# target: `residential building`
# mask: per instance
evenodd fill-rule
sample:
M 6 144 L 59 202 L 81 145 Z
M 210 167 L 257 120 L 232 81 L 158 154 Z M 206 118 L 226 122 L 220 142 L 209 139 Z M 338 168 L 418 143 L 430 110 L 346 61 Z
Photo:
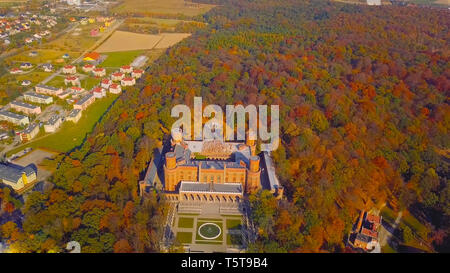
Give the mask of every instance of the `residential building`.
M 99 77 L 104 77 L 106 74 L 106 69 L 104 68 L 96 68 L 92 70 L 94 76 Z
M 131 73 L 133 69 L 130 65 L 124 65 L 126 66 L 122 66 L 120 69 L 120 72 L 125 73 Z
M 132 77 L 137 79 L 141 77 L 143 75 L 144 71 L 140 69 L 134 69 L 131 74 Z
M 10 107 L 15 110 L 29 115 L 33 114 L 37 114 L 36 115 L 41 113 L 41 108 L 38 106 L 37 106 L 20 101 L 13 101 L 11 102 L 10 103 Z
M 66 65 L 65 67 L 64 65 L 62 72 L 65 74 L 75 74 L 76 72 L 76 67 L 72 65 Z
M 31 102 L 43 104 L 50 104 L 53 102 L 53 98 L 50 96 L 48 96 L 40 94 L 33 92 L 28 92 L 24 94 L 24 99 Z
M 107 89 L 108 89 L 112 82 L 110 79 L 103 79 L 101 82 L 101 87 Z
M 109 89 L 110 93 L 115 94 L 120 94 L 121 92 L 121 86 L 118 84 L 114 83 L 110 85 Z
M 64 89 L 55 87 L 39 84 L 35 86 L 35 89 L 36 93 L 42 94 L 53 95 L 51 96 L 56 96 L 64 92 L 63 91 L 63 90 Z
M 87 95 L 83 97 L 74 104 L 74 109 L 77 109 L 84 110 L 91 104 L 95 101 L 95 98 L 93 94 L 87 94 Z
M 124 78 L 125 74 L 121 72 L 116 72 L 111 75 L 111 79 L 114 81 L 120 81 Z
M 44 125 L 44 128 L 45 132 L 55 132 L 60 126 L 62 122 L 62 121 L 61 117 L 57 115 L 53 115 Z
M 26 142 L 30 140 L 36 136 L 39 132 L 39 125 L 36 123 L 30 123 L 20 134 L 20 138 L 22 142 Z
M 80 85 L 80 81 L 78 77 L 76 76 L 67 76 L 64 81 L 66 85 L 72 84 L 70 85 L 76 86 Z
M 87 72 L 91 72 L 94 68 L 95 70 L 95 65 L 91 64 L 85 64 L 82 68 L 83 71 L 87 73 Z
M 92 94 L 93 94 L 95 98 L 101 98 L 106 96 L 106 90 L 104 88 L 100 87 L 96 87 L 92 89 Z
M 23 189 L 27 184 L 34 182 L 37 178 L 37 173 L 35 168 L 31 165 L 24 167 L 14 164 L 10 164 L 0 163 L 0 182 L 11 187 L 16 191 Z
M 130 77 L 126 77 L 121 80 L 121 85 L 124 86 L 131 86 L 135 85 L 136 81 L 135 83 L 135 78 Z
M 67 121 L 71 121 L 75 123 L 77 123 L 81 117 L 82 113 L 80 109 L 73 109 L 68 115 L 66 118 Z
M 16 125 L 25 125 L 29 124 L 29 118 L 26 116 L 25 116 L 7 111 L 0 111 L 0 120 L 3 120 L 12 123 Z

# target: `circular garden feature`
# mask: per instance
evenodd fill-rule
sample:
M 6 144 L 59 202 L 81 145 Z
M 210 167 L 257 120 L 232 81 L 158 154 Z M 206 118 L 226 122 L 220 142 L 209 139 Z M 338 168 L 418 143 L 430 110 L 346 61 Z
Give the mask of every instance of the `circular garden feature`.
M 204 223 L 198 229 L 198 235 L 204 239 L 211 240 L 218 238 L 221 234 L 221 229 L 218 224 L 212 223 Z

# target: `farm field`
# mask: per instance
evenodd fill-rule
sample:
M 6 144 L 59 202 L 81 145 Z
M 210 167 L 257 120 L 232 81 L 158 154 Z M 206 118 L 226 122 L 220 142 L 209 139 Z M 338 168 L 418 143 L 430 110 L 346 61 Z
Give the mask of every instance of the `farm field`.
M 81 119 L 75 124 L 67 121 L 62 124 L 58 132 L 45 136 L 37 140 L 15 148 L 7 153 L 8 156 L 28 147 L 37 148 L 42 148 L 57 152 L 67 152 L 82 143 L 87 133 L 91 132 L 95 124 L 106 111 L 108 108 L 118 96 L 109 94 L 103 99 L 96 101 L 84 111 L 83 111 Z
M 159 35 L 145 34 L 139 34 L 130 32 L 120 31 L 116 31 L 111 37 L 95 50 L 100 53 L 111 52 L 125 51 L 144 50 L 152 49 L 154 48 L 159 49 L 163 49 L 172 46 L 191 34 L 185 33 L 163 33 Z M 127 43 L 131 40 L 133 40 L 133 43 Z
M 101 53 L 108 52 L 126 51 L 139 50 L 152 49 L 162 38 L 161 36 L 148 34 L 139 34 L 130 32 L 120 31 L 116 31 L 112 36 L 96 49 L 96 51 Z M 128 42 L 133 40 L 133 43 Z
M 161 41 L 155 46 L 155 48 L 160 49 L 164 49 L 172 46 L 176 44 L 182 40 L 190 36 L 192 34 L 184 33 L 164 33 L 160 35 L 163 37 Z
M 186 6 L 184 0 L 125 0 L 124 3 L 114 8 L 111 12 L 122 13 L 139 13 L 144 10 L 148 13 L 159 14 L 163 14 L 182 15 L 191 17 L 202 14 L 208 11 L 214 7 L 214 5 L 206 4 L 200 4 L 194 3 L 190 6 Z

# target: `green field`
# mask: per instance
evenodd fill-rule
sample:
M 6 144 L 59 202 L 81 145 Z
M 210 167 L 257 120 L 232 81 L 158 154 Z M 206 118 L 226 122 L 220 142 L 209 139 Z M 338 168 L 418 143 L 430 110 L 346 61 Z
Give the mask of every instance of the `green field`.
M 87 77 L 81 80 L 80 79 L 81 87 L 84 88 L 85 90 L 89 90 L 91 89 L 97 85 L 100 84 L 101 80 L 100 78 L 91 77 Z
M 139 55 L 144 55 L 144 51 L 140 50 L 136 50 L 138 51 L 130 51 L 118 52 L 104 53 L 108 56 L 104 62 L 99 65 L 99 67 L 111 67 L 118 68 L 124 65 L 130 65 L 136 57 L 141 56 Z
M 82 143 L 86 135 L 87 134 L 92 131 L 96 123 L 102 115 L 117 97 L 118 95 L 109 94 L 104 98 L 96 101 L 84 111 L 83 111 L 81 119 L 76 124 L 67 121 L 63 123 L 58 132 L 49 135 L 16 148 L 7 153 L 8 156 L 28 147 L 37 148 L 45 148 L 52 151 L 61 152 L 67 152 Z
M 227 229 L 240 229 L 241 227 L 241 223 L 242 223 L 240 219 L 227 219 L 226 221 L 226 225 Z
M 180 243 L 184 244 L 188 244 L 192 243 L 192 232 L 177 232 L 176 238 L 177 238 Z
M 221 221 L 210 221 L 206 220 L 206 221 L 199 220 L 197 221 L 196 234 L 196 243 L 206 243 L 221 244 L 223 240 L 223 233 L 224 235 L 223 225 Z M 214 239 L 206 239 L 201 237 L 198 233 L 199 228 L 202 224 L 206 224 L 207 223 L 214 223 L 218 225 L 220 227 L 221 231 L 221 232 L 218 238 Z
M 58 87 L 65 88 L 65 86 L 66 86 L 64 82 L 65 78 L 65 76 L 55 76 L 53 79 L 46 83 L 46 85 L 54 87 Z
M 178 227 L 181 228 L 193 228 L 194 220 L 194 218 L 182 217 L 181 216 L 178 220 Z

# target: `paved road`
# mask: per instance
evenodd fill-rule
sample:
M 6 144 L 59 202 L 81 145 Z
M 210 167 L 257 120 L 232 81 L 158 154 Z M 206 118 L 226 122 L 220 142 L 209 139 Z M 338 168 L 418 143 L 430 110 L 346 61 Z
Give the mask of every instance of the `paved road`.
M 396 219 L 393 225 L 391 226 L 388 225 L 390 224 L 385 224 L 383 223 L 380 228 L 379 237 L 380 245 L 382 246 L 386 245 L 386 244 L 393 235 L 394 232 L 401 220 L 403 211 L 400 211 L 398 214 Z

